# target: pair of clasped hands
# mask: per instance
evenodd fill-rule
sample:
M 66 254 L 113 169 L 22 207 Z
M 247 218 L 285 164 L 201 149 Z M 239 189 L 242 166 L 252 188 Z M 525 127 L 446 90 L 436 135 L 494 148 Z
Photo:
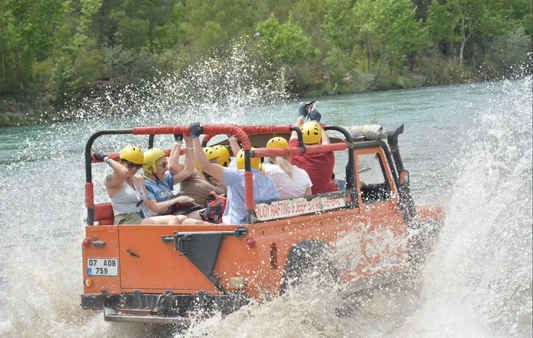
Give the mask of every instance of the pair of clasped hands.
M 315 109 L 314 108 L 314 103 L 317 101 L 315 100 L 308 102 L 300 106 L 299 111 L 299 116 L 303 116 L 304 120 L 307 116 L 308 120 L 315 121 L 319 123 L 320 123 L 321 118 L 321 114 Z

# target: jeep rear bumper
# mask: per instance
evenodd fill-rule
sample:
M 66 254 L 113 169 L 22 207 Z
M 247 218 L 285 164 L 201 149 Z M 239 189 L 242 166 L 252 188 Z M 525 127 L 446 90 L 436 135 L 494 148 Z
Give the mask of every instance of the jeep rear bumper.
M 214 295 L 200 291 L 194 294 L 174 294 L 171 290 L 161 294 L 155 294 L 141 293 L 138 289 L 131 293 L 123 293 L 119 295 L 109 295 L 104 291 L 99 294 L 81 294 L 81 306 L 86 309 L 103 309 L 105 321 L 132 322 L 137 322 L 161 324 L 176 324 L 189 325 L 191 318 L 208 317 L 217 312 L 229 313 L 248 303 L 248 299 L 244 294 Z

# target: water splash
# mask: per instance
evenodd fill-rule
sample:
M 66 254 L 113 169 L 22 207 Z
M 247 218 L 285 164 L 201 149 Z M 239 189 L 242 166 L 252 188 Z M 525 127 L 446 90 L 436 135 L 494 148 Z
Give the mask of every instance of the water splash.
M 244 124 L 254 120 L 259 110 L 264 115 L 268 106 L 281 103 L 289 98 L 285 81 L 281 73 L 271 70 L 268 64 L 261 64 L 252 60 L 239 43 L 236 43 L 231 52 L 211 57 L 189 66 L 178 73 L 165 74 L 156 80 L 147 80 L 117 92 L 109 91 L 103 98 L 86 100 L 81 107 L 64 113 L 64 118 L 85 118 L 92 120 L 113 116 L 120 117 L 116 122 L 124 126 L 124 118 L 132 125 L 144 125 L 189 124 L 200 120 L 204 123 L 236 123 Z M 273 120 L 277 112 L 272 109 L 267 112 Z
M 463 152 L 457 157 L 454 166 L 458 174 L 447 210 L 447 216 L 440 240 L 429 259 L 424 275 L 425 287 L 423 293 L 426 302 L 413 316 L 401 332 L 417 331 L 419 337 L 455 337 L 459 331 L 463 337 L 521 337 L 530 336 L 532 332 L 532 154 L 532 113 L 531 76 L 517 86 L 516 82 L 504 81 L 503 86 L 503 96 L 495 95 L 483 105 L 487 109 L 477 112 L 475 129 L 465 143 Z M 488 84 L 487 89 L 492 91 L 494 84 Z

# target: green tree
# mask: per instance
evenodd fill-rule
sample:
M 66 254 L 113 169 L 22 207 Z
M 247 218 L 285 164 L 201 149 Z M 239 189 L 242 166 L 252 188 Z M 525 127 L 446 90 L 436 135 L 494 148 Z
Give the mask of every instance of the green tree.
M 8 78 L 13 79 L 11 91 L 25 88 L 32 80 L 32 67 L 34 63 L 44 60 L 53 52 L 55 45 L 55 31 L 64 25 L 65 5 L 61 2 L 50 0 L 2 0 L 0 7 L 1 11 L 0 20 L 0 48 L 2 67 L 2 88 L 6 88 Z
M 348 63 L 346 60 L 346 56 L 338 46 L 334 46 L 327 54 L 325 61 L 330 67 L 329 76 L 331 81 L 333 85 L 333 92 L 336 93 L 339 85 L 342 81 L 344 77 L 348 72 Z
M 343 54 L 348 55 L 353 49 L 355 45 L 361 41 L 361 37 L 356 27 L 355 16 L 353 10 L 354 0 L 330 0 L 327 4 L 327 10 L 324 17 L 324 22 L 322 26 L 322 30 L 333 46 L 332 48 L 337 48 L 341 50 Z M 367 69 L 371 70 L 370 60 L 372 59 L 370 55 L 368 55 L 369 64 Z
M 292 20 L 292 15 L 290 14 L 287 22 L 280 24 L 273 13 L 268 20 L 257 23 L 257 31 L 260 38 L 258 45 L 260 55 L 265 58 L 279 62 L 281 65 L 288 66 L 294 65 L 299 58 L 312 58 L 317 56 L 319 52 L 312 44 L 310 38 L 304 35 L 302 29 L 294 24 Z
M 228 34 L 222 29 L 218 23 L 211 21 L 207 21 L 204 26 L 201 34 L 197 42 L 197 46 L 202 50 L 206 51 L 211 49 L 220 47 L 226 43 L 228 39 Z
M 511 17 L 522 27 L 524 28 L 524 34 L 527 36 L 533 36 L 533 2 L 529 0 L 513 0 L 505 2 L 505 5 L 509 7 L 512 11 Z
M 484 49 L 484 44 L 488 44 L 491 38 L 505 33 L 514 25 L 511 15 L 512 11 L 504 6 L 504 2 L 500 0 L 433 0 L 428 10 L 429 14 L 428 23 L 433 41 L 443 41 L 453 43 L 459 43 L 459 65 L 463 68 L 464 62 L 465 48 L 473 36 L 477 34 L 481 43 L 481 48 Z
M 512 66 L 524 64 L 528 58 L 528 52 L 531 52 L 533 48 L 531 37 L 525 34 L 525 28 L 522 26 L 510 31 L 506 34 L 494 38 L 489 48 L 488 54 L 488 58 L 498 69 L 503 71 L 508 76 L 515 76 Z
M 242 36 L 251 35 L 255 33 L 255 23 L 267 17 L 269 2 L 265 2 L 260 0 L 184 0 L 184 6 L 185 10 L 183 16 L 183 21 L 180 28 L 184 31 L 184 38 L 183 42 L 186 44 L 195 44 L 203 34 L 205 28 L 207 32 L 213 32 L 214 27 L 221 27 L 217 35 L 230 37 L 231 38 L 238 38 Z M 205 44 L 205 40 L 203 37 L 200 44 Z
M 153 53 L 161 53 L 166 49 L 176 46 L 180 39 L 179 25 L 184 8 L 180 0 L 167 0 L 163 1 L 155 0 L 103 0 L 101 6 L 95 16 L 92 25 L 99 44 L 113 47 L 119 45 L 127 49 L 136 49 L 138 54 L 141 48 L 146 48 Z
M 53 90 L 56 98 L 67 99 L 79 95 L 78 87 L 87 79 L 87 74 L 90 74 L 95 70 L 84 67 L 87 65 L 85 57 L 93 52 L 90 50 L 96 48 L 92 39 L 89 38 L 89 28 L 93 19 L 93 15 L 98 11 L 101 5 L 101 0 L 80 0 L 76 2 L 68 2 L 64 12 L 65 24 L 58 28 L 56 35 L 56 48 L 52 54 L 54 64 L 51 70 L 51 82 L 53 85 Z M 92 66 L 100 67 L 98 64 Z
M 430 36 L 435 46 L 442 42 L 443 45 L 456 43 L 461 41 L 461 37 L 457 29 L 456 29 L 461 16 L 458 10 L 459 8 L 455 0 L 433 0 L 428 9 L 428 13 L 427 24 L 430 32 Z M 446 48 L 442 53 L 447 54 Z
M 355 16 L 355 20 L 361 33 L 367 37 L 367 44 L 371 44 L 375 38 L 379 43 L 379 63 L 377 73 L 378 77 L 383 65 L 391 60 L 394 62 L 404 55 L 419 51 L 429 43 L 427 31 L 422 22 L 415 19 L 415 9 L 411 0 L 359 0 L 355 5 L 353 9 Z M 372 50 L 371 45 L 367 49 Z

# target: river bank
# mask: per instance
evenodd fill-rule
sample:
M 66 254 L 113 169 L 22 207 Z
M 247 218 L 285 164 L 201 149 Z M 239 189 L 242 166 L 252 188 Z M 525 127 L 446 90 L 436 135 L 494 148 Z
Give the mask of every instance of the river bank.
M 0 104 L 0 127 L 30 125 L 46 123 L 52 122 L 57 120 L 61 120 L 60 114 L 52 107 L 49 107 L 45 109 L 36 107 L 32 107 L 30 103 L 25 102 L 7 101 L 2 101 Z
M 111 90 L 111 96 L 121 90 L 116 86 L 112 89 L 105 90 L 106 87 L 99 83 L 98 84 L 85 90 L 86 93 L 92 93 L 86 95 L 78 101 L 68 104 L 63 104 L 61 108 L 51 103 L 44 100 L 30 101 L 20 101 L 13 98 L 0 99 L 0 127 L 19 126 L 41 124 L 69 120 L 63 113 L 65 110 L 73 110 L 79 102 L 85 99 L 92 99 L 99 100 L 108 96 Z M 471 78 L 464 78 L 460 81 L 453 80 L 448 83 L 433 83 L 417 74 L 412 76 L 396 76 L 388 78 L 384 77 L 371 85 L 365 86 L 367 88 L 336 93 L 339 95 L 392 90 L 395 89 L 406 89 L 454 84 L 467 83 L 484 82 L 482 80 Z M 305 93 L 289 93 L 289 97 L 305 97 L 327 95 L 329 94 L 312 90 Z

